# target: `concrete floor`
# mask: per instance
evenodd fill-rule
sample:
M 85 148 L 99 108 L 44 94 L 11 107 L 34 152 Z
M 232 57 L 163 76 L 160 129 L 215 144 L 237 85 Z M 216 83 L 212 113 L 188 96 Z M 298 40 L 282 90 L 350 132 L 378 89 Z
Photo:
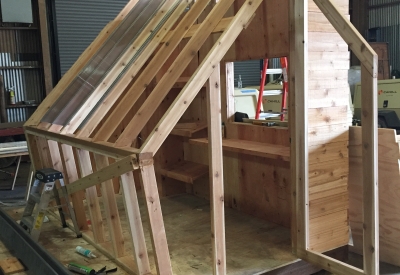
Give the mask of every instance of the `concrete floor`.
M 0 208 L 5 206 L 1 204 L 12 204 L 20 202 L 24 200 L 30 165 L 30 161 L 22 161 L 21 164 L 16 183 L 15 188 L 12 192 L 9 187 L 12 185 L 13 178 L 11 175 L 1 172 L 0 173 Z M 380 268 L 380 274 L 385 275 L 394 275 L 396 274 L 400 275 L 400 267 L 399 267 L 384 263 L 381 263 Z M 363 262 L 362 256 L 349 252 L 349 264 L 357 267 L 362 268 Z M 16 165 L 0 170 L 4 170 L 11 173 L 15 173 Z M 320 271 L 314 275 L 327 275 L 332 273 L 325 271 Z

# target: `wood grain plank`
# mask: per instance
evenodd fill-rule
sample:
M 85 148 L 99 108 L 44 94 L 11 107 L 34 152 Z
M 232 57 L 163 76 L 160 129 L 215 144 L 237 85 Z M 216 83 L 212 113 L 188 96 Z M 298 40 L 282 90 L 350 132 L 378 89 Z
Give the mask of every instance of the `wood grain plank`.
M 91 186 L 85 190 L 91 224 L 91 230 L 93 234 L 94 241 L 98 243 L 105 243 L 105 238 L 103 220 L 101 213 L 99 202 L 97 194 L 96 186 Z M 82 177 L 84 177 L 93 173 L 89 152 L 85 150 L 77 149 L 78 161 Z
M 264 157 L 286 161 L 289 161 L 290 153 L 289 148 L 285 146 L 269 144 L 258 142 L 230 139 L 224 139 L 222 143 L 223 149 L 229 151 L 251 155 Z M 193 144 L 202 145 L 207 145 L 209 141 L 205 139 L 191 139 L 189 142 Z
M 125 255 L 125 249 L 120 218 L 113 187 L 111 179 L 101 183 L 101 188 L 104 207 L 108 228 L 113 249 L 113 253 L 115 257 L 121 257 Z M 109 165 L 107 157 L 95 154 L 95 158 L 97 169 L 98 170 L 105 168 Z
M 222 156 L 221 107 L 221 95 L 220 68 L 219 63 L 211 75 L 207 84 L 207 101 L 208 123 L 208 132 L 209 172 L 211 195 L 210 199 L 212 211 L 211 226 L 211 234 L 213 253 L 213 275 L 226 275 L 226 265 L 227 261 L 226 256 L 225 229 L 224 194 L 223 158 Z
M 160 202 L 155 175 L 154 167 L 151 163 L 151 165 L 147 165 L 141 166 L 142 182 L 142 186 L 146 199 L 146 203 L 148 210 L 147 212 L 149 217 L 150 227 L 151 234 L 152 238 L 153 249 L 155 257 L 155 262 L 157 269 L 158 274 L 168 275 L 172 275 L 172 270 L 171 263 L 165 230 Z

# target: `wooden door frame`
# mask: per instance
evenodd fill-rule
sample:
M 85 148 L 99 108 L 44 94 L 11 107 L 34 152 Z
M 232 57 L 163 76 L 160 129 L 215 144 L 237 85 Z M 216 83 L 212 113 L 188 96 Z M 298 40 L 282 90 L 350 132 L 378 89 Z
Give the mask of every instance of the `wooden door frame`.
M 307 110 L 308 90 L 308 0 L 290 0 L 291 40 L 291 56 L 292 80 L 291 90 L 292 100 L 290 104 L 291 112 L 295 114 L 291 122 L 291 133 L 292 187 L 294 191 L 292 234 L 294 250 L 298 257 L 317 265 L 335 274 L 370 275 L 379 275 L 379 221 L 378 188 L 377 153 L 377 55 L 346 17 L 341 14 L 331 0 L 313 0 L 333 26 L 346 42 L 362 64 L 362 85 L 364 93 L 362 100 L 362 119 L 363 125 L 362 129 L 363 151 L 363 211 L 364 241 L 363 245 L 364 259 L 364 266 L 363 270 L 321 254 L 309 250 L 309 219 L 308 212 L 309 203 L 308 196 L 309 192 L 308 157 L 308 114 Z

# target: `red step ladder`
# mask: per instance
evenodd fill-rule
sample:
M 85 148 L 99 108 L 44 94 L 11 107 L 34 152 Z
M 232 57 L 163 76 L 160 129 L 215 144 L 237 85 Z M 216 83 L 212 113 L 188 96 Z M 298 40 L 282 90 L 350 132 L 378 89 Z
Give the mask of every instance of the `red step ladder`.
M 280 120 L 284 122 L 285 116 L 286 111 L 287 113 L 287 107 L 288 83 L 288 64 L 287 57 L 281 57 L 280 60 L 281 65 L 282 69 L 283 80 L 282 97 L 281 111 Z M 266 75 L 267 75 L 268 59 L 264 59 L 263 70 L 262 68 L 260 86 L 255 118 L 259 120 L 261 109 L 261 105 L 263 97 L 265 85 Z

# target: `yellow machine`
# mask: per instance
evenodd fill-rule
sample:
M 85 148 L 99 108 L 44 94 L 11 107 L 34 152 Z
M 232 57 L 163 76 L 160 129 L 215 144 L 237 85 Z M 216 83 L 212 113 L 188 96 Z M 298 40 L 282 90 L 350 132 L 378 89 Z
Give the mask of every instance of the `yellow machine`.
M 278 118 L 280 115 L 282 106 L 282 85 L 269 83 L 270 84 L 265 85 L 263 96 L 262 105 L 261 110 L 264 114 L 263 118 Z M 254 119 L 259 91 L 259 86 L 252 86 L 240 89 L 235 87 L 235 92 L 234 96 L 235 100 L 235 112 L 241 112 L 245 113 L 250 117 L 248 118 Z M 286 114 L 285 120 L 287 120 L 287 116 Z
M 387 80 L 382 80 L 378 81 L 378 127 L 387 128 L 400 129 L 400 123 L 399 119 L 400 115 L 400 79 L 391 79 Z M 361 96 L 362 92 L 361 83 L 357 83 L 355 88 L 354 99 L 354 119 L 359 120 L 361 119 Z

